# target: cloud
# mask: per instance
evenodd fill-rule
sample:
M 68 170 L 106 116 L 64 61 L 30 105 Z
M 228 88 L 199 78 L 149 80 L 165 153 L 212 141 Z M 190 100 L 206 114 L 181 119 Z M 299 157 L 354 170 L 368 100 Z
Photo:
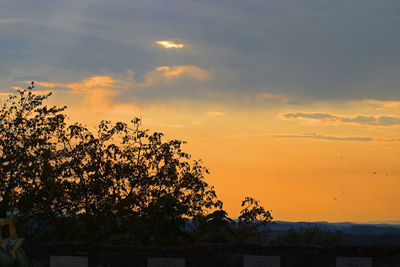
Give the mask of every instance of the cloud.
M 134 89 L 137 88 L 146 89 L 146 95 L 142 96 L 146 98 L 153 97 L 156 99 L 167 93 L 169 98 L 181 97 L 187 94 L 191 88 L 195 87 L 208 80 L 212 77 L 212 72 L 194 65 L 179 65 L 175 66 L 160 66 L 143 74 L 143 78 L 141 81 L 137 79 L 133 78 L 129 86 Z M 131 97 L 135 91 L 131 91 Z
M 111 109 L 120 113 L 131 112 L 134 106 L 120 103 L 115 103 L 114 96 L 118 95 L 126 86 L 127 82 L 126 80 L 119 80 L 107 75 L 95 75 L 77 82 L 66 83 L 50 82 L 40 82 L 42 81 L 35 82 L 35 87 L 34 91 L 39 94 L 46 91 L 59 92 L 83 95 L 80 102 L 84 109 L 98 113 L 103 113 Z M 53 90 L 37 91 L 36 89 L 41 87 L 50 88 L 54 88 Z
M 287 138 L 291 138 L 312 139 L 326 140 L 337 141 L 360 141 L 365 142 L 377 140 L 377 139 L 370 137 L 350 136 L 336 136 L 324 135 L 313 133 L 306 133 L 304 134 L 297 134 L 299 135 L 293 134 L 250 134 L 230 135 L 225 137 L 230 138 L 239 138 L 260 137 L 266 137 Z M 382 139 L 381 141 L 394 141 L 392 140 Z
M 73 93 L 85 93 L 87 94 L 100 91 L 107 91 L 111 94 L 111 88 L 116 88 L 117 86 L 121 86 L 122 82 L 114 79 L 110 76 L 104 75 L 95 75 L 82 80 L 78 82 L 64 83 L 37 81 L 35 83 L 35 87 L 55 88 L 68 89 L 68 92 Z M 19 89 L 22 87 L 15 86 L 15 89 Z M 26 81 L 29 85 L 32 81 Z
M 342 123 L 354 123 L 362 125 L 370 125 L 385 126 L 389 126 L 400 125 L 400 117 L 395 116 L 383 115 L 379 116 L 367 115 L 345 116 L 340 116 L 327 113 L 303 113 L 300 112 L 296 113 L 288 113 L 282 114 L 282 117 L 289 119 L 308 119 L 324 121 L 330 121 Z
M 212 74 L 208 71 L 199 67 L 192 65 L 185 65 L 181 66 L 161 66 L 156 68 L 156 71 L 160 72 L 167 79 L 175 79 L 179 77 L 189 77 L 194 79 L 198 81 L 203 81 L 209 79 L 211 75 Z
M 160 99 L 164 102 L 169 99 L 184 98 L 193 98 L 194 94 L 199 94 L 202 92 L 198 89 L 206 81 L 212 77 L 212 71 L 193 65 L 178 65 L 174 66 L 162 66 L 156 67 L 152 70 L 145 73 L 141 77 L 131 70 L 129 70 L 124 74 L 102 75 L 95 75 L 81 79 L 80 81 L 76 81 L 63 83 L 55 81 L 35 81 L 36 88 L 48 88 L 52 91 L 60 91 L 71 94 L 82 94 L 86 100 L 85 104 L 91 106 L 110 105 L 110 102 L 119 103 L 135 102 L 144 105 L 149 105 L 159 103 Z M 187 90 L 181 91 L 182 86 Z
M 67 88 L 71 89 L 73 92 L 78 93 L 90 93 L 102 91 L 111 93 L 110 88 L 112 88 L 116 87 L 116 83 L 118 82 L 111 77 L 109 76 L 103 76 L 97 75 L 86 79 L 80 82 L 72 83 L 70 83 L 63 85 Z
M 225 116 L 226 114 L 222 112 L 214 111 L 208 111 L 204 113 L 206 114 L 206 115 L 210 117 L 214 117 Z
M 382 117 L 377 118 L 377 124 L 380 125 L 389 125 L 387 126 L 394 125 L 400 125 L 400 117 L 384 116 L 380 116 Z
M 71 0 L 61 6 L 54 2 L 43 0 L 32 1 L 22 0 L 18 1 L 1 1 L 0 18 L 4 18 L 0 28 L 0 34 L 3 40 L 0 44 L 0 87 L 8 89 L 11 81 L 28 74 L 37 80 L 70 81 L 80 79 L 85 75 L 123 73 L 130 69 L 134 70 L 142 82 L 143 75 L 161 65 L 195 65 L 207 70 L 212 69 L 215 74 L 209 82 L 209 88 L 222 91 L 259 93 L 261 88 L 271 88 L 270 94 L 285 95 L 296 95 L 303 98 L 342 99 L 366 99 L 399 100 L 400 96 L 398 71 L 400 66 L 398 10 L 400 6 L 399 0 L 376 1 L 372 4 L 363 0 L 348 1 L 344 0 L 330 1 L 322 4 L 316 1 L 237 1 L 228 7 L 225 1 L 174 1 L 139 1 L 115 0 L 118 2 Z M 24 18 L 24 23 L 12 23 L 11 18 Z M 194 46 L 196 53 L 185 50 L 190 42 Z M 184 49 L 170 48 L 167 54 L 163 47 L 178 47 L 183 44 Z M 186 88 L 182 85 L 177 93 L 185 92 Z M 156 43 L 166 41 L 165 46 Z
M 375 116 L 369 115 L 371 116 L 360 115 L 356 115 L 358 116 L 350 117 L 338 117 L 338 118 L 341 122 L 348 123 L 357 123 L 363 125 L 370 125 L 385 126 L 389 126 L 400 125 L 400 117 L 394 116 L 382 115 L 384 116 Z
M 373 116 L 368 116 L 358 115 L 354 117 L 341 117 L 343 118 L 337 117 L 337 119 L 343 122 L 350 122 L 364 124 L 374 124 L 377 122 L 377 118 Z
M 324 120 L 325 119 L 336 119 L 336 116 L 331 115 L 333 114 L 323 113 L 304 113 L 298 112 L 300 113 L 289 113 L 283 114 L 283 117 L 291 119 L 305 118 L 310 119 Z
M 36 86 L 46 87 L 51 88 L 59 87 L 63 87 L 65 86 L 61 83 L 56 83 L 46 82 L 42 81 L 44 82 L 37 81 L 39 82 L 35 82 Z M 28 81 L 26 82 L 29 84 L 32 82 Z
M 171 49 L 179 49 L 184 47 L 184 44 L 182 43 L 176 43 L 172 41 L 165 40 L 163 41 L 157 41 L 156 44 L 157 44 L 163 47 L 164 48 L 169 49 L 173 48 Z
M 346 141 L 373 141 L 374 139 L 370 137 L 353 137 L 333 136 L 329 136 L 311 133 L 310 134 L 292 135 L 274 135 L 274 137 L 285 138 L 296 138 L 315 139 L 327 140 Z
M 366 99 L 368 100 L 364 100 L 364 102 L 377 106 L 384 108 L 400 108 L 400 101 L 383 101 L 372 99 Z

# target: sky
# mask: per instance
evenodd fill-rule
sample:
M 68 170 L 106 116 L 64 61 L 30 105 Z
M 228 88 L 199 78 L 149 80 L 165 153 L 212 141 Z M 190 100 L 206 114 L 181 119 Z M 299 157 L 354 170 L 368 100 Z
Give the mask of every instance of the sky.
M 400 2 L 396 0 L 254 0 L 250 1 L 224 0 L 115 0 L 111 1 L 97 0 L 0 0 L 0 97 L 4 98 L 27 86 L 27 82 L 35 81 L 37 93 L 54 92 L 48 103 L 68 106 L 67 112 L 71 122 L 80 121 L 93 128 L 102 119 L 127 122 L 136 117 L 142 117 L 144 128 L 165 133 L 167 138 L 187 141 L 184 150 L 201 160 L 211 173 L 205 178 L 216 190 L 230 216 L 239 216 L 241 200 L 248 195 L 260 201 L 276 220 L 341 222 L 400 221 L 400 33 Z

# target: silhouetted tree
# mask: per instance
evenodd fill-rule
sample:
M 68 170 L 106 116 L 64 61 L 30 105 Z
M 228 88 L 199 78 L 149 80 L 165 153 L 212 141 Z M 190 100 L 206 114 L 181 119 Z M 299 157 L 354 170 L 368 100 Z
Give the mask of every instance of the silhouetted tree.
M 64 121 L 65 115 L 61 113 L 65 108 L 49 107 L 42 104 L 51 94 L 37 96 L 32 93 L 33 81 L 32 86 L 25 90 L 21 90 L 17 96 L 10 96 L 2 105 L 0 111 L 0 207 L 0 216 L 4 217 L 9 211 L 18 211 L 19 215 L 26 214 L 37 214 L 34 216 L 50 220 L 54 219 L 63 211 L 59 211 L 56 203 L 62 190 L 58 175 L 57 165 L 58 157 L 58 135 L 65 125 Z M 29 222 L 25 221 L 26 227 L 30 226 Z M 56 225 L 55 220 L 52 225 Z
M 222 209 L 222 202 L 218 200 L 214 188 L 205 182 L 204 176 L 209 173 L 200 160 L 192 160 L 190 155 L 182 151 L 183 140 L 163 140 L 163 134 L 142 129 L 140 118 L 134 118 L 130 123 L 103 121 L 98 125 L 95 133 L 80 123 L 66 124 L 65 107 L 47 106 L 43 103 L 51 94 L 37 96 L 32 91 L 34 85 L 32 81 L 32 86 L 15 96 L 10 96 L 2 105 L 0 111 L 0 216 L 5 217 L 7 212 L 14 212 L 17 226 L 22 224 L 25 231 L 20 234 L 31 240 L 53 241 L 74 240 L 111 242 L 126 242 L 142 244 L 177 245 L 189 242 L 191 238 L 204 234 L 201 240 L 205 242 L 232 242 L 245 241 L 250 237 L 257 237 L 258 226 L 270 223 L 272 219 L 271 215 L 252 198 L 246 198 L 243 202 L 244 209 L 238 219 L 237 225 Z M 190 222 L 193 226 L 191 233 L 186 228 Z
M 222 209 L 215 211 L 205 216 L 201 216 L 196 218 L 197 227 L 195 232 L 197 241 L 205 243 L 245 243 L 251 241 L 255 241 L 264 242 L 267 237 L 268 233 L 265 229 L 265 226 L 272 223 L 272 218 L 270 211 L 266 211 L 259 203 L 260 202 L 250 197 L 245 197 L 241 205 L 243 207 L 238 218 L 237 222 L 228 217 L 228 214 Z
M 85 238 L 85 240 L 102 240 L 120 231 L 136 232 L 132 227 L 139 225 L 138 220 L 144 225 L 160 225 L 160 219 L 170 225 L 178 225 L 183 230 L 185 220 L 201 215 L 209 209 L 222 207 L 222 202 L 217 200 L 215 190 L 204 181 L 204 174 L 209 172 L 199 161 L 190 160 L 190 155 L 182 151 L 181 146 L 184 142 L 178 140 L 162 141 L 163 133 L 150 133 L 141 129 L 141 121 L 137 118 L 131 121 L 132 125 L 120 122 L 113 124 L 105 120 L 99 124 L 97 134 L 93 133 L 81 124 L 65 125 L 66 116 L 61 112 L 66 108 L 48 107 L 42 103 L 51 95 L 37 96 L 32 93 L 32 86 L 26 90 L 20 91 L 18 96 L 11 96 L 3 105 L 0 112 L 0 178 L 0 215 L 5 216 L 7 211 L 16 211 L 19 219 L 32 231 L 44 228 L 57 233 L 50 236 L 45 233 L 47 239 L 58 239 Z M 148 233 L 151 236 L 163 229 L 148 227 L 155 233 Z
M 273 218 L 271 215 L 270 211 L 266 210 L 260 205 L 258 201 L 250 197 L 245 197 L 241 205 L 243 208 L 238 219 L 238 237 L 241 242 L 245 242 L 252 238 L 253 240 L 262 239 L 262 240 L 266 238 L 268 233 L 265 229 L 260 228 L 272 223 Z

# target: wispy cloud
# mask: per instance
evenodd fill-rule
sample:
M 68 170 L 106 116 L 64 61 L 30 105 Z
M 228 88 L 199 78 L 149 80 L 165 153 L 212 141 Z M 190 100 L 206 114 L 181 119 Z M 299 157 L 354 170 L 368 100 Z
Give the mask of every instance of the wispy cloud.
M 121 80 L 105 75 L 95 75 L 79 81 L 67 83 L 49 82 L 40 82 L 42 81 L 35 82 L 36 88 L 34 89 L 36 93 L 40 94 L 44 92 L 61 92 L 74 95 L 82 95 L 83 97 L 79 96 L 81 108 L 89 112 L 93 112 L 97 114 L 102 114 L 108 112 L 122 114 L 131 114 L 139 108 L 132 104 L 120 103 L 115 101 L 114 98 L 116 95 L 120 94 L 121 90 L 126 89 L 129 80 Z M 41 91 L 35 90 L 41 87 L 49 88 L 53 88 L 49 90 L 43 90 Z
M 326 119 L 335 120 L 337 117 L 331 114 L 325 113 L 303 113 L 300 112 L 296 113 L 289 113 L 283 114 L 283 117 L 290 119 L 304 118 L 309 119 L 325 120 Z
M 364 124 L 373 124 L 377 122 L 377 118 L 373 116 L 372 116 L 356 115 L 358 116 L 350 117 L 345 117 L 339 118 L 341 117 L 336 117 L 336 119 L 341 121 L 342 122 L 350 122 Z
M 101 75 L 95 75 L 87 77 L 77 81 L 67 82 L 62 83 L 55 80 L 49 81 L 35 81 L 36 86 L 35 91 L 41 88 L 49 89 L 45 91 L 63 92 L 69 94 L 78 94 L 82 95 L 86 105 L 95 107 L 99 107 L 103 104 L 107 106 L 126 103 L 134 103 L 141 106 L 145 106 L 157 104 L 161 101 L 164 105 L 166 100 L 176 100 L 176 98 L 193 99 L 193 94 L 201 95 L 202 91 L 198 89 L 209 79 L 213 76 L 213 72 L 194 65 L 173 65 L 171 66 L 160 66 L 153 69 L 142 74 L 140 78 L 131 69 L 123 74 Z M 186 87 L 186 91 L 182 92 L 179 88 Z M 25 81 L 30 84 L 31 81 Z M 21 89 L 20 87 L 15 87 Z
M 273 135 L 274 137 L 285 138 L 295 138 L 314 139 L 328 140 L 347 141 L 371 141 L 375 140 L 371 137 L 353 137 L 333 136 L 323 135 L 319 134 L 311 133 L 310 134 L 290 135 Z
M 37 81 L 37 82 L 34 83 L 38 86 L 49 88 L 61 87 L 65 87 L 65 85 L 61 83 L 57 83 Z M 30 81 L 25 82 L 29 84 L 30 84 Z
M 395 141 L 397 140 L 389 139 L 376 139 L 372 137 L 366 136 L 343 136 L 325 135 L 313 133 L 305 133 L 303 134 L 240 134 L 225 136 L 228 138 L 238 138 L 261 137 L 268 137 L 285 138 L 289 138 L 312 139 L 326 140 L 337 141 L 361 141 L 365 142 L 378 140 L 381 141 Z
M 192 65 L 184 65 L 180 66 L 163 66 L 156 68 L 156 71 L 162 73 L 165 78 L 170 79 L 174 79 L 180 77 L 184 77 L 184 76 L 192 78 L 199 81 L 203 81 L 209 79 L 211 75 L 212 74 L 208 71 L 199 67 Z
M 179 65 L 177 66 L 163 66 L 157 67 L 153 70 L 149 71 L 144 74 L 144 79 L 142 82 L 138 82 L 135 78 L 135 74 L 132 70 L 127 72 L 129 73 L 120 79 L 114 78 L 108 75 L 95 75 L 82 80 L 78 82 L 65 83 L 38 81 L 34 83 L 38 86 L 49 88 L 58 88 L 69 89 L 70 92 L 75 93 L 89 93 L 95 91 L 107 91 L 111 93 L 112 89 L 119 90 L 122 88 L 142 88 L 162 85 L 176 81 L 181 78 L 189 78 L 200 82 L 209 79 L 212 75 L 211 71 L 199 67 L 194 65 Z M 25 82 L 30 84 L 31 81 Z
M 364 102 L 377 106 L 384 108 L 400 108 L 400 101 L 384 101 L 372 99 L 366 99 L 368 100 L 364 100 Z
M 364 125 L 390 126 L 396 125 L 400 125 L 400 117 L 389 115 L 373 116 L 375 115 L 363 115 L 361 114 L 353 116 L 340 116 L 328 113 L 306 113 L 298 112 L 296 113 L 288 113 L 282 114 L 282 118 L 283 117 L 287 119 L 307 119 L 323 121 L 332 121 L 342 123 L 354 123 Z
M 400 125 L 400 117 L 386 116 L 381 116 L 377 118 L 377 120 L 376 124 L 381 125 L 388 125 L 386 126 L 395 125 Z
M 175 43 L 174 41 L 164 40 L 162 41 L 158 41 L 155 43 L 161 46 L 166 49 L 179 49 L 184 47 L 184 44 L 182 43 Z
M 35 83 L 36 87 L 55 88 L 59 88 L 66 89 L 72 93 L 92 93 L 95 91 L 110 91 L 111 88 L 116 88 L 120 83 L 120 81 L 114 79 L 110 76 L 104 75 L 95 75 L 82 80 L 77 82 L 65 83 L 52 82 L 36 81 Z M 30 84 L 30 80 L 26 82 Z M 15 88 L 20 88 L 19 86 Z
M 92 93 L 101 91 L 103 92 L 107 92 L 112 95 L 110 89 L 116 87 L 117 81 L 112 78 L 113 77 L 108 76 L 104 76 L 96 75 L 79 82 L 71 83 L 66 84 L 65 87 L 71 89 L 73 92 L 78 93 Z

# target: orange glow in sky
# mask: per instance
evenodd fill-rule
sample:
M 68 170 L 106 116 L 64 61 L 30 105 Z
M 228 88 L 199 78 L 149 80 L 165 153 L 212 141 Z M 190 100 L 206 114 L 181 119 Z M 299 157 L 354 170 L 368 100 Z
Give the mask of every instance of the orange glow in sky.
M 80 81 L 63 85 L 67 91 L 55 92 L 53 101 L 60 105 L 69 100 L 70 104 L 67 111 L 72 121 L 81 121 L 93 127 L 102 119 L 127 122 L 135 116 L 143 117 L 144 127 L 154 131 L 164 132 L 167 138 L 183 139 L 189 142 L 183 147 L 197 159 L 202 159 L 205 166 L 209 168 L 211 173 L 206 179 L 210 184 L 215 186 L 219 197 L 224 203 L 224 208 L 234 217 L 239 215 L 241 200 L 246 196 L 252 196 L 261 201 L 277 220 L 300 221 L 346 221 L 361 222 L 395 220 L 400 208 L 397 204 L 400 200 L 400 169 L 397 162 L 400 157 L 400 142 L 398 135 L 399 125 L 371 123 L 354 120 L 362 116 L 370 118 L 390 117 L 394 121 L 400 114 L 400 109 L 391 103 L 367 101 L 359 101 L 325 102 L 301 105 L 290 105 L 285 98 L 279 105 L 271 105 L 280 98 L 268 96 L 271 106 L 258 106 L 251 109 L 235 108 L 219 103 L 205 103 L 179 100 L 146 105 L 122 104 L 112 98 L 117 95 L 116 84 L 123 83 L 110 77 L 97 76 Z M 244 95 L 232 96 L 232 102 L 243 102 Z M 264 96 L 252 95 L 254 101 L 265 100 Z M 86 97 L 76 94 L 77 90 Z

